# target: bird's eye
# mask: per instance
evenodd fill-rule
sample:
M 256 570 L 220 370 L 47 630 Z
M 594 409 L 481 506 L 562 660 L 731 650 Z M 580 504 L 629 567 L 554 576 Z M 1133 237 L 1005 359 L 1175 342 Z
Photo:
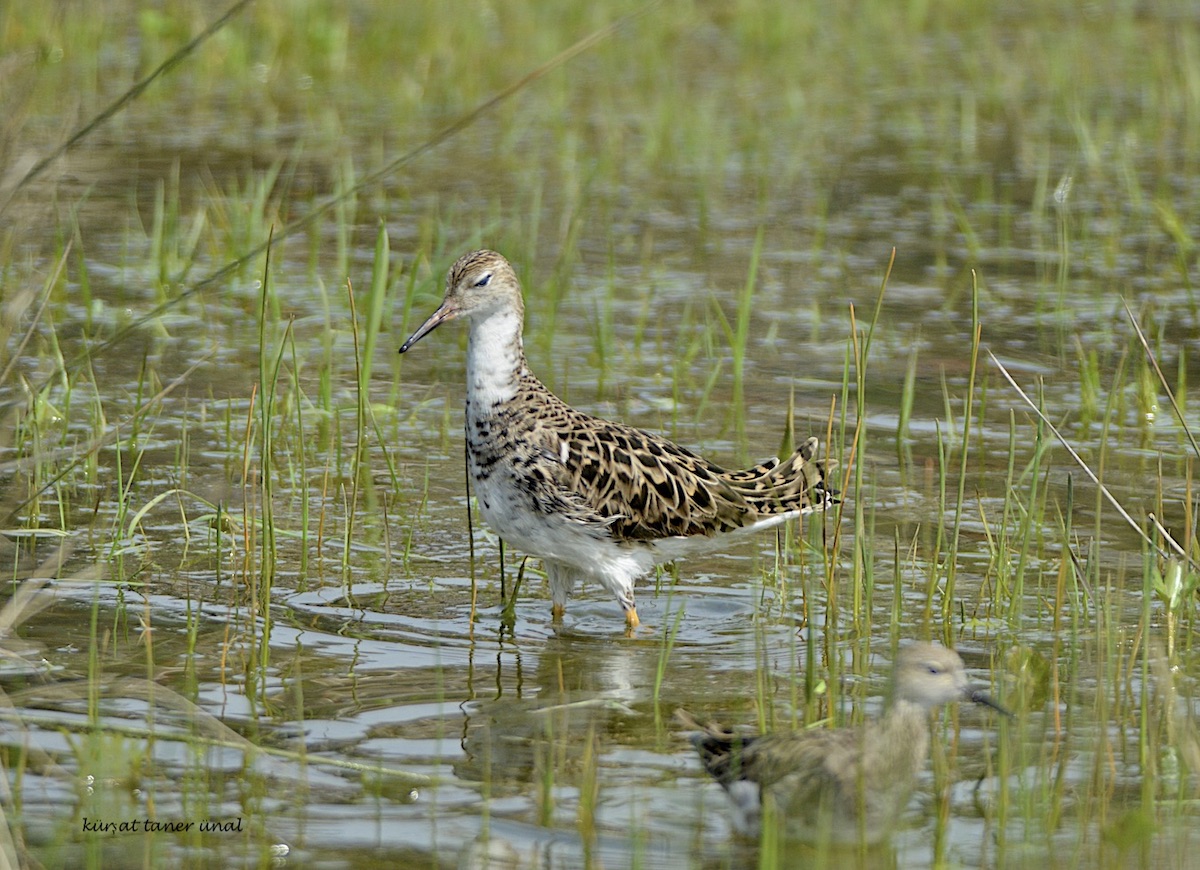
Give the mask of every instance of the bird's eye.
M 474 284 L 475 287 L 483 287 L 488 285 L 492 277 L 492 273 L 488 272 L 482 275 Z
M 927 668 L 927 672 L 932 675 L 937 675 L 941 673 L 941 669 L 938 665 L 934 664 L 930 664 L 926 666 Z

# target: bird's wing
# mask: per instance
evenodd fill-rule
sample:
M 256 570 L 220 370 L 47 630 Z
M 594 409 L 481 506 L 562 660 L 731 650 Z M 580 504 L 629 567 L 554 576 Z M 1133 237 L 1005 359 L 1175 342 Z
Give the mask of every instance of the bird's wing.
M 651 540 L 672 536 L 709 535 L 739 528 L 753 520 L 754 511 L 735 486 L 724 479 L 721 468 L 660 436 L 579 412 L 547 393 L 544 406 L 539 409 L 538 437 L 546 455 L 557 458 L 556 481 L 562 489 L 575 494 L 610 525 L 612 535 L 619 540 Z
M 674 536 L 712 535 L 748 526 L 762 517 L 793 511 L 804 514 L 831 502 L 824 485 L 824 465 L 813 459 L 818 444 L 813 438 L 784 462 L 768 461 L 745 471 L 731 472 L 662 437 L 635 428 L 578 412 L 547 392 L 539 412 L 539 437 L 547 455 L 557 457 L 557 482 L 565 490 L 575 494 L 610 525 L 612 535 L 619 540 L 651 540 Z

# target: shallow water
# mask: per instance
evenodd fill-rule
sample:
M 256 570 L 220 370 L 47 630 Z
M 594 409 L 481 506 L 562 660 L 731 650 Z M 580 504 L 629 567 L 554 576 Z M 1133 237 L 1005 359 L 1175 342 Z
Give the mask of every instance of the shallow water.
M 758 846 L 732 836 L 726 805 L 670 719 L 679 705 L 727 723 L 786 727 L 831 716 L 841 725 L 879 714 L 894 644 L 910 636 L 947 639 L 1017 715 L 1009 723 L 982 709 L 957 709 L 938 719 L 935 757 L 890 848 L 864 857 L 787 852 L 796 864 L 855 859 L 872 866 L 1190 863 L 1195 656 L 1187 617 L 1167 682 L 1144 669 L 1143 649 L 1162 647 L 1168 617 L 1159 598 L 1145 604 L 1143 546 L 1047 432 L 1038 466 L 1038 425 L 984 352 L 979 359 L 962 502 L 956 481 L 969 380 L 974 269 L 983 345 L 1009 370 L 1140 521 L 1152 509 L 1183 535 L 1192 466 L 1183 432 L 1137 354 L 1121 302 L 1144 315 L 1165 371 L 1196 376 L 1195 262 L 1178 263 L 1148 214 L 1126 215 L 1110 182 L 1063 159 L 1023 164 L 1006 144 L 1012 131 L 985 128 L 971 153 L 937 154 L 898 119 L 925 113 L 930 94 L 883 88 L 831 120 L 846 150 L 812 155 L 788 138 L 748 144 L 717 168 L 600 149 L 606 138 L 530 100 L 424 156 L 400 178 L 360 195 L 355 213 L 291 237 L 275 248 L 266 334 L 271 363 L 282 346 L 271 471 L 278 554 L 268 592 L 260 592 L 259 264 L 192 296 L 102 351 L 98 344 L 261 238 L 234 214 L 252 198 L 244 179 L 289 156 L 290 137 L 239 140 L 214 153 L 165 129 L 132 147 L 116 136 L 71 159 L 88 187 L 65 289 L 20 367 L 32 382 L 91 348 L 84 378 L 51 392 L 50 430 L 72 451 L 111 428 L 110 440 L 20 517 L 25 526 L 66 530 L 72 548 L 45 610 L 22 621 L 2 678 L 16 714 L 0 731 L 26 847 L 46 865 L 182 863 L 258 866 L 278 860 L 303 866 L 740 867 L 759 861 Z M 642 629 L 626 638 L 618 605 L 594 585 L 581 588 L 556 626 L 538 563 L 528 562 L 511 622 L 502 611 L 499 544 L 475 515 L 471 542 L 462 469 L 463 335 L 445 327 L 400 360 L 395 348 L 437 302 L 443 270 L 460 252 L 483 243 L 509 253 L 526 284 L 529 360 L 554 391 L 582 409 L 663 433 L 730 466 L 776 453 L 793 391 L 797 437 L 818 433 L 848 473 L 856 424 L 863 485 L 843 476 L 843 510 L 682 563 L 638 588 Z M 379 220 L 391 238 L 393 278 L 374 355 L 366 428 L 356 422 L 354 337 L 336 251 L 342 241 L 361 316 Z M 161 288 L 149 243 L 157 180 L 177 172 L 181 228 L 202 209 L 212 230 L 182 280 Z M 297 159 L 276 212 L 283 224 L 329 187 L 329 154 Z M 221 820 L 232 832 L 85 837 L 84 822 Z M 1160 144 L 1124 141 L 1131 171 L 1184 208 L 1196 179 L 1156 175 Z M 850 357 L 853 331 L 867 329 L 893 246 L 897 253 L 871 341 L 860 420 Z M 741 391 L 728 332 L 762 231 Z M 574 188 L 540 154 L 577 148 L 582 162 L 629 161 Z M 360 116 L 348 141 L 373 159 L 392 119 Z M 128 420 L 136 402 L 205 360 L 143 420 Z M 742 94 L 770 93 L 773 73 L 748 65 Z M 697 41 L 725 45 L 720 19 L 697 26 Z M 1099 586 L 1076 584 L 1065 540 Z M 1032 38 L 1018 19 L 999 21 L 1003 39 Z M 506 554 L 503 587 L 512 590 L 522 554 Z M 679 75 L 721 79 L 697 57 Z M 65 202 L 83 194 L 69 174 L 55 188 Z M 1063 149 L 1074 130 L 1064 123 L 1044 135 Z M 1084 388 L 1088 354 L 1095 354 L 1096 394 Z M 68 580 L 100 565 L 104 582 Z M 1053 187 L 1076 177 L 1056 207 Z M 912 411 L 902 411 L 911 370 Z

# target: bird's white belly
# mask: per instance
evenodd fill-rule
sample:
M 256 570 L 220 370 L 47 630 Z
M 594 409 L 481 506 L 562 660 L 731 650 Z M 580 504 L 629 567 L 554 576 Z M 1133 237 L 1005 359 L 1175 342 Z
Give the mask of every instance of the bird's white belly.
M 569 565 L 582 574 L 599 577 L 614 573 L 635 576 L 649 570 L 655 562 L 651 547 L 620 544 L 604 532 L 535 503 L 535 496 L 518 486 L 507 469 L 497 469 L 490 476 L 474 480 L 474 493 L 485 522 L 508 545 L 532 555 Z
M 536 505 L 534 496 L 517 486 L 506 471 L 499 470 L 487 478 L 474 481 L 475 496 L 482 514 L 489 527 L 510 545 L 533 555 L 571 562 L 576 560 L 570 555 L 579 549 L 585 538 L 609 547 L 616 546 L 612 541 L 599 542 L 581 526 Z

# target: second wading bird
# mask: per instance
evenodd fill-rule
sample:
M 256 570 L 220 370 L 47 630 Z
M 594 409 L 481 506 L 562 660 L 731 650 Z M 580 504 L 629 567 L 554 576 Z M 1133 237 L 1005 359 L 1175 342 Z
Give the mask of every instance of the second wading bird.
M 519 280 L 506 258 L 492 251 L 480 250 L 461 256 L 448 271 L 444 301 L 399 349 L 402 354 L 441 324 L 457 318 L 468 324 L 466 434 L 469 473 L 481 512 L 491 528 L 510 545 L 543 559 L 550 585 L 554 619 L 560 619 L 577 578 L 591 577 L 616 596 L 630 628 L 638 626 L 633 584 L 656 565 L 711 548 L 720 536 L 760 530 L 836 504 L 835 492 L 826 486 L 826 464 L 817 458 L 818 440 L 811 437 L 784 461 L 773 460 L 743 471 L 728 471 L 662 437 L 580 412 L 557 398 L 529 370 L 522 344 L 524 305 Z
M 734 829 L 747 836 L 758 835 L 763 805 L 768 803 L 790 837 L 807 842 L 879 844 L 888 835 L 908 803 L 926 759 L 930 738 L 930 711 L 946 703 L 970 700 L 1012 715 L 969 681 L 961 657 L 953 650 L 931 643 L 912 643 L 901 648 L 896 659 L 891 700 L 882 717 L 861 727 L 807 729 L 754 736 L 738 734 L 713 724 L 702 725 L 684 710 L 676 710 L 676 718 L 694 733 L 689 736 L 706 771 L 722 785 L 734 807 Z

